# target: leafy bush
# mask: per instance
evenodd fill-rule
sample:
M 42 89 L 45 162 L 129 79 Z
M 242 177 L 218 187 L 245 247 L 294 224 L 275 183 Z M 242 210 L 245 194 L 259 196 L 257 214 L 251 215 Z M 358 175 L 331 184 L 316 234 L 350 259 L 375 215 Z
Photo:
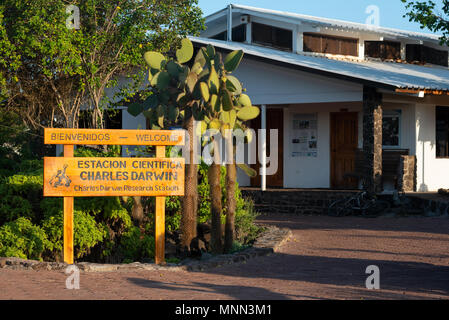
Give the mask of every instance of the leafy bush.
M 0 173 L 0 255 L 33 259 L 60 260 L 63 247 L 63 202 L 61 198 L 43 198 L 43 162 L 39 160 L 24 160 L 20 162 L 12 160 L 14 172 Z M 134 261 L 154 257 L 154 221 L 155 197 L 143 197 L 143 203 L 148 219 L 143 230 L 133 225 L 131 214 L 133 203 L 132 198 L 102 197 L 100 198 L 76 198 L 74 205 L 74 236 L 75 256 L 78 260 L 114 262 Z M 236 250 L 250 244 L 258 234 L 259 228 L 253 224 L 256 214 L 250 201 L 242 198 L 240 190 L 236 187 L 236 229 L 237 241 L 234 246 Z M 210 199 L 208 179 L 208 168 L 204 163 L 199 166 L 198 201 L 198 223 L 210 222 Z M 166 197 L 166 229 L 171 232 L 179 230 L 182 210 L 181 197 Z M 120 154 L 120 148 L 110 146 L 106 152 L 87 148 L 76 148 L 75 156 L 116 156 Z M 224 205 L 226 200 L 225 177 L 226 171 L 224 166 L 221 171 L 221 178 L 223 209 L 222 220 L 224 224 L 226 209 Z
M 256 239 L 262 230 L 262 228 L 254 224 L 255 220 L 259 214 L 254 210 L 254 202 L 250 199 L 245 199 L 241 197 L 240 191 L 241 190 L 237 189 L 238 197 L 236 194 L 237 202 L 237 206 L 235 218 L 236 234 L 236 238 L 239 243 L 244 244 L 252 244 Z
M 236 196 L 236 215 L 235 219 L 236 235 L 237 241 L 242 245 L 250 244 L 256 239 L 262 229 L 253 223 L 258 215 L 254 208 L 252 200 L 243 198 L 237 184 L 235 198 Z M 197 213 L 198 223 L 209 223 L 211 218 L 210 207 L 210 188 L 208 180 L 208 167 L 204 162 L 199 166 L 198 177 L 198 211 Z M 179 197 L 167 197 L 166 204 L 166 229 L 172 231 L 178 229 L 182 210 L 180 199 Z M 225 186 L 226 172 L 224 165 L 221 169 L 220 183 L 222 192 L 223 211 L 221 216 L 223 225 L 225 222 L 226 209 L 225 205 L 226 201 L 226 190 Z
M 90 253 L 90 250 L 106 238 L 106 229 L 104 225 L 97 223 L 93 217 L 86 212 L 77 210 L 74 210 L 74 256 L 79 259 Z M 42 222 L 42 227 L 48 237 L 50 243 L 47 247 L 51 253 L 52 256 L 57 256 L 63 251 L 63 214 L 62 211 L 57 214 L 49 217 Z
M 0 256 L 9 257 L 17 257 L 25 259 L 29 259 L 42 260 L 42 255 L 45 249 L 51 246 L 51 244 L 48 240 L 46 234 L 43 229 L 38 226 L 32 224 L 29 219 L 22 217 L 12 222 L 9 222 L 0 227 Z
M 119 247 L 119 251 L 124 258 L 125 261 L 136 261 L 141 260 L 145 258 L 154 258 L 154 247 L 155 245 L 154 236 L 149 235 L 144 231 L 133 225 L 121 238 Z
M 42 191 L 43 179 L 42 175 L 16 174 L 3 179 L 3 182 L 0 186 L 0 224 L 12 221 L 20 217 L 26 217 L 31 219 L 32 221 L 37 222 L 38 218 L 36 215 L 39 209 L 39 203 L 42 198 Z

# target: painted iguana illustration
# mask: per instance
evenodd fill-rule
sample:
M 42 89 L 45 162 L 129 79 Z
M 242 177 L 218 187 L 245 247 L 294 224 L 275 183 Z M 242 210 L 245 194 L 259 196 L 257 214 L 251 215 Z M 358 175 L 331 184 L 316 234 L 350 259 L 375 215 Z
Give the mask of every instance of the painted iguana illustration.
M 71 183 L 71 180 L 67 177 L 66 173 L 66 169 L 68 166 L 69 165 L 64 165 L 63 170 L 58 170 L 56 175 L 53 176 L 50 180 L 49 184 L 55 188 L 61 186 L 69 187 Z M 65 183 L 62 182 L 64 181 Z

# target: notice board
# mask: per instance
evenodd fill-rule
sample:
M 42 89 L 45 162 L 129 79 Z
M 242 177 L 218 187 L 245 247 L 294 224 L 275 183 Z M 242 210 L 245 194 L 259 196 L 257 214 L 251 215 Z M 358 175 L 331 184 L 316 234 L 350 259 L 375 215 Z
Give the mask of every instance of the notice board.
M 317 157 L 318 138 L 317 134 L 318 132 L 317 115 L 318 114 L 314 113 L 309 114 L 293 114 L 292 133 L 292 139 L 291 143 L 292 151 L 292 157 Z

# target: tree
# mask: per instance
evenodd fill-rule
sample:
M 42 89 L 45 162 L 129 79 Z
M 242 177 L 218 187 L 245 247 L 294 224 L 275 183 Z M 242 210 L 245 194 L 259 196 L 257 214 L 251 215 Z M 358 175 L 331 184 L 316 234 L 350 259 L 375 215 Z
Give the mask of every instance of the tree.
M 79 112 L 83 105 L 90 105 L 92 109 L 92 127 L 102 127 L 103 110 L 110 101 L 105 95 L 105 88 L 117 86 L 119 76 L 125 78 L 130 77 L 134 80 L 121 84 L 123 93 L 136 86 L 144 79 L 144 70 L 139 70 L 142 54 L 149 50 L 167 51 L 177 45 L 179 40 L 178 35 L 197 34 L 203 27 L 201 11 L 197 6 L 197 0 L 112 0 L 75 0 L 71 1 L 59 0 L 4 0 L 0 5 L 0 95 L 7 96 L 7 106 L 16 110 L 34 127 L 54 126 L 77 127 Z M 66 24 L 72 12 L 66 13 L 68 5 L 74 5 L 79 8 L 80 18 L 80 29 L 69 29 Z
M 142 113 L 147 117 L 152 128 L 157 129 L 181 122 L 187 131 L 190 138 L 190 152 L 189 156 L 190 163 L 186 168 L 185 194 L 183 202 L 183 211 L 181 221 L 181 244 L 183 248 L 190 248 L 190 242 L 196 235 L 197 187 L 197 165 L 193 156 L 193 139 L 196 134 L 202 134 L 207 130 L 227 132 L 235 127 L 242 128 L 244 120 L 248 120 L 258 116 L 258 108 L 240 104 L 244 99 L 246 104 L 250 99 L 242 93 L 241 83 L 234 77 L 228 74 L 236 69 L 243 56 L 243 51 L 235 51 L 226 56 L 224 64 L 220 54 L 211 46 L 200 49 L 190 67 L 186 64 L 192 59 L 194 51 L 193 46 L 189 39 L 184 38 L 180 49 L 176 50 L 176 58 L 169 55 L 165 56 L 157 52 L 147 52 L 144 57 L 148 66 L 148 75 L 149 83 L 148 87 L 139 93 L 140 101 L 133 102 L 128 108 L 128 112 L 135 116 Z M 212 248 L 214 252 L 221 251 L 221 216 L 222 212 L 220 182 L 220 155 L 217 147 L 212 151 L 219 162 L 211 166 L 209 172 L 212 203 Z M 229 173 L 234 182 L 233 188 L 227 196 L 228 202 L 228 212 L 232 223 L 228 225 L 233 228 L 233 215 L 236 207 L 229 206 L 233 198 L 235 203 L 235 178 L 236 172 L 231 169 Z M 198 128 L 200 132 L 194 132 L 193 120 L 201 122 Z M 233 240 L 234 230 L 228 230 Z
M 407 5 L 404 6 L 409 10 L 404 16 L 409 18 L 409 21 L 411 21 L 419 23 L 422 29 L 426 28 L 433 32 L 442 32 L 441 42 L 442 46 L 444 44 L 449 45 L 449 0 L 442 0 L 441 9 L 434 1 L 416 1 L 400 0 Z
M 226 211 L 225 234 L 224 247 L 221 242 L 221 212 L 222 208 L 220 184 L 220 171 L 222 156 L 218 154 L 220 149 L 215 136 L 213 143 L 214 162 L 209 169 L 210 192 L 212 200 L 211 207 L 212 225 L 211 240 L 213 253 L 219 253 L 223 248 L 226 253 L 231 251 L 235 237 L 235 219 L 236 203 L 235 194 L 237 175 L 237 170 L 235 160 L 234 136 L 240 136 L 241 140 L 246 136 L 243 131 L 247 129 L 244 122 L 256 118 L 259 114 L 259 109 L 253 106 L 249 97 L 245 94 L 241 83 L 236 77 L 231 75 L 238 67 L 243 57 L 243 50 L 237 50 L 228 54 L 223 61 L 221 54 L 216 52 L 212 45 L 200 51 L 205 58 L 210 71 L 207 82 L 199 83 L 203 99 L 206 103 L 207 109 L 207 115 L 204 120 L 208 128 L 217 132 L 220 131 L 226 142 Z M 238 165 L 250 176 L 256 175 L 255 171 L 243 164 Z

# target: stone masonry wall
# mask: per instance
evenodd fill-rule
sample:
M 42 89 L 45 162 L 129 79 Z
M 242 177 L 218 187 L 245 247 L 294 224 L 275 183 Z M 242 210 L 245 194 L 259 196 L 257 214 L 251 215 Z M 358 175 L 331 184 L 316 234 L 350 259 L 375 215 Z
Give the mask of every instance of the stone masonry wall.
M 269 214 L 322 214 L 327 213 L 327 208 L 333 201 L 354 195 L 355 191 L 321 190 L 308 190 L 286 189 L 274 189 L 264 192 L 259 189 L 253 188 L 242 188 L 241 192 L 244 197 L 251 198 L 254 202 L 256 211 Z
M 398 187 L 399 191 L 408 192 L 412 192 L 416 191 L 416 157 L 413 155 L 402 155 L 400 159 L 398 178 Z
M 364 163 L 364 189 L 371 193 L 377 193 L 382 191 L 382 113 L 382 94 L 378 93 L 374 87 L 365 86 L 363 92 L 363 141 Z

